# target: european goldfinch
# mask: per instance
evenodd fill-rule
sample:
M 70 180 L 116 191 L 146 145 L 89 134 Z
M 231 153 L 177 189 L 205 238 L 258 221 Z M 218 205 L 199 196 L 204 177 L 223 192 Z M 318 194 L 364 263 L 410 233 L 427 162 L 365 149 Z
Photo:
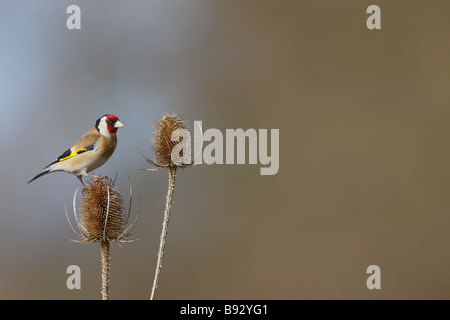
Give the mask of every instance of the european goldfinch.
M 82 177 L 87 176 L 97 179 L 101 177 L 88 174 L 88 173 L 101 166 L 110 158 L 116 148 L 117 142 L 116 133 L 119 127 L 124 127 L 117 116 L 108 114 L 98 119 L 93 127 L 80 138 L 76 143 L 57 158 L 58 159 L 45 167 L 43 171 L 30 180 L 29 183 L 38 178 L 49 173 L 59 171 L 67 172 L 73 174 L 84 184 Z

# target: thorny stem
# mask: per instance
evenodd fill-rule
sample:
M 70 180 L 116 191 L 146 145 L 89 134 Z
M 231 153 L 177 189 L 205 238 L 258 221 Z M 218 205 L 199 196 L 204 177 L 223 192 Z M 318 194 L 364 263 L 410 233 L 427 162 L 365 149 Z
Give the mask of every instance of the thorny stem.
M 109 272 L 110 266 L 109 255 L 110 243 L 106 236 L 106 232 L 107 228 L 108 218 L 110 203 L 110 196 L 109 187 L 107 187 L 107 193 L 108 197 L 106 217 L 104 222 L 103 239 L 101 242 L 101 251 L 102 273 L 102 300 L 109 300 Z
M 104 240 L 102 241 L 101 242 L 101 252 L 102 274 L 102 300 L 109 300 L 109 278 L 110 260 L 109 262 L 110 254 L 109 256 L 110 243 L 108 240 Z
M 176 173 L 176 168 L 172 167 L 168 168 L 169 173 L 169 177 L 168 190 L 166 200 L 166 205 L 164 214 L 164 218 L 162 226 L 162 229 L 158 254 L 157 264 L 155 272 L 154 280 L 151 293 L 150 300 L 154 299 L 155 294 L 158 283 L 159 277 L 161 271 L 163 255 L 168 227 L 170 211 L 172 205 L 172 201 L 174 189 Z

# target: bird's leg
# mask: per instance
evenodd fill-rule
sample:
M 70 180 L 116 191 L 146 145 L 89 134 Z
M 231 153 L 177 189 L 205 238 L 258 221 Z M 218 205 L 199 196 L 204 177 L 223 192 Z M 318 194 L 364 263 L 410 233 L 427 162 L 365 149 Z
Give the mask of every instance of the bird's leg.
M 80 181 L 82 183 L 83 187 L 86 187 L 82 179 L 82 177 L 83 176 L 79 175 L 77 177 Z

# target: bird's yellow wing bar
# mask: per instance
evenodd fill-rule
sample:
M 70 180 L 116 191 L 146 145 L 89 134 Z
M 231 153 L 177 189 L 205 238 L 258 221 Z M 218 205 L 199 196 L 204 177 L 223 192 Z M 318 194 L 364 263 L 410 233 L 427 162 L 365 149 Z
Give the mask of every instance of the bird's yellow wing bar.
M 58 157 L 57 162 L 60 162 L 68 159 L 74 156 L 84 152 L 88 151 L 87 148 L 83 148 L 76 150 L 75 148 L 74 150 L 70 149 L 66 150 L 62 155 Z
M 89 146 L 78 149 L 71 148 L 66 150 L 65 152 L 58 157 L 56 161 L 53 162 L 46 167 L 48 167 L 53 164 L 66 160 L 82 153 L 92 150 L 94 150 L 94 144 L 89 145 Z

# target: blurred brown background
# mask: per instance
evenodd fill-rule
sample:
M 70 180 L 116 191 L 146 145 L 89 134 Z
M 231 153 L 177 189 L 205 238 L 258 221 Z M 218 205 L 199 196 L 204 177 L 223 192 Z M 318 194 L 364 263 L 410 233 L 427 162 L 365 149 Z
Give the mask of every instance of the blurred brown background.
M 100 299 L 100 247 L 95 244 L 76 244 L 68 241 L 76 238 L 65 219 L 64 201 L 69 207 L 79 180 L 67 174 L 55 173 L 29 184 L 25 183 L 72 144 L 104 113 L 115 113 L 126 126 L 119 131 L 117 152 L 96 174 L 118 175 L 117 184 L 127 199 L 129 174 L 136 194 L 142 194 L 142 210 L 133 238 L 140 240 L 111 247 L 110 299 L 148 299 L 153 279 L 167 186 L 167 172 L 147 172 L 139 170 L 147 167 L 136 146 L 152 157 L 150 139 L 153 125 L 161 114 L 177 112 L 193 126 L 193 120 L 203 120 L 203 128 L 280 129 L 280 171 L 274 176 L 259 176 L 260 165 L 204 165 L 178 172 L 165 255 L 157 299 L 450 299 L 450 128 L 450 26 L 448 1 L 423 1 L 183 0 L 87 2 L 78 1 L 28 1 L 0 3 L 0 88 L 1 132 L 0 299 Z M 66 29 L 66 8 L 73 3 L 81 7 L 81 30 L 71 31 Z M 373 3 L 381 7 L 382 30 L 366 29 L 366 8 Z M 81 290 L 66 289 L 66 268 L 73 263 L 81 267 Z M 366 289 L 366 268 L 373 263 L 381 267 L 381 290 Z M 137 195 L 133 204 L 133 215 L 137 209 Z

